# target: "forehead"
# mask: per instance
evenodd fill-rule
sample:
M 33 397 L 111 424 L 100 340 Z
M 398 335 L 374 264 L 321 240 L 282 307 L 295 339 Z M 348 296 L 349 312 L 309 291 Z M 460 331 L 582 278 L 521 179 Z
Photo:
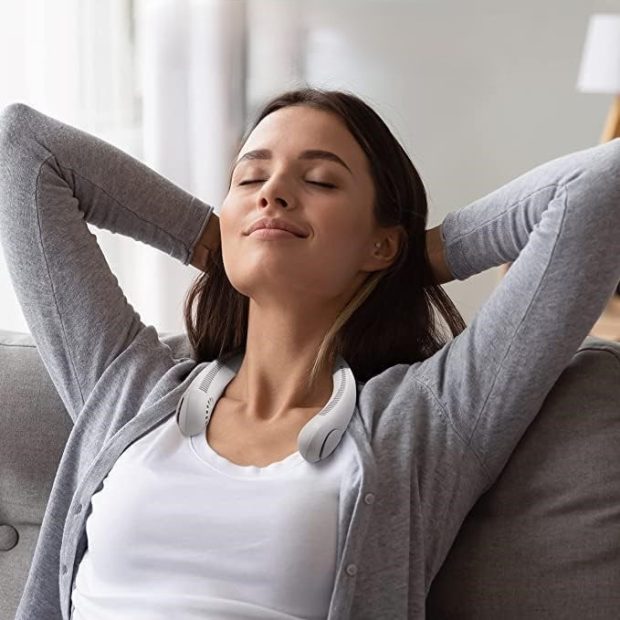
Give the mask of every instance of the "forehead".
M 246 152 L 260 148 L 274 150 L 274 157 L 294 156 L 300 151 L 310 149 L 322 149 L 333 152 L 341 157 L 351 169 L 361 169 L 365 162 L 365 154 L 346 126 L 336 114 L 312 108 L 308 106 L 289 106 L 272 113 L 263 119 L 253 130 L 239 152 L 238 161 Z

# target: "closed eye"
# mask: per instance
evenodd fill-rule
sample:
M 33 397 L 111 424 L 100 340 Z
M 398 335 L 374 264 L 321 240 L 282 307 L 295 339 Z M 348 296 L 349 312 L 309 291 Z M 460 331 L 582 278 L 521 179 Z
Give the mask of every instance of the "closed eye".
M 332 184 L 319 182 L 308 181 L 308 183 L 314 184 L 320 186 L 327 188 L 335 188 L 336 186 Z
M 336 186 L 332 184 L 312 181 L 307 181 L 308 183 L 320 186 L 327 188 L 335 188 Z M 237 185 L 246 185 L 250 184 L 264 182 L 261 180 L 248 180 L 246 181 L 241 182 Z

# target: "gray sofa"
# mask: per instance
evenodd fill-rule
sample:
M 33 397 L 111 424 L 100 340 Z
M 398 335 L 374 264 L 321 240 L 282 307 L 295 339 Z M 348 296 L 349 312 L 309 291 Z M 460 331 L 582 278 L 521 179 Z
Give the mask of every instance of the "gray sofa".
M 571 620 L 620 618 L 620 344 L 588 336 L 545 400 L 540 413 L 527 430 L 495 485 L 473 506 L 428 593 L 428 619 L 518 620 L 554 619 Z M 0 619 L 12 620 L 25 582 L 54 475 L 72 424 L 39 356 L 30 334 L 0 330 Z M 189 355 L 186 336 L 161 333 L 160 337 L 181 357 Z

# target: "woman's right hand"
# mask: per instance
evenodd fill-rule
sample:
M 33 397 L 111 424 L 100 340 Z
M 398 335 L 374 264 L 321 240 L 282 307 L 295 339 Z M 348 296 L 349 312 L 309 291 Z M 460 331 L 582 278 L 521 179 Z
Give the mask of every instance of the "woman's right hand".
M 206 271 L 206 262 L 210 252 L 216 251 L 219 247 L 221 242 L 220 231 L 219 218 L 214 210 L 210 216 L 206 227 L 202 235 L 195 245 L 190 264 L 198 269 L 202 271 Z

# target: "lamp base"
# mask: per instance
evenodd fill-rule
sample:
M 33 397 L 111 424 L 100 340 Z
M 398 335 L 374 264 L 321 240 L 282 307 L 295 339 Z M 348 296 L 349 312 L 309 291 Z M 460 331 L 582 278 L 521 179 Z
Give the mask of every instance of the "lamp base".
M 601 143 L 607 142 L 617 137 L 620 137 L 620 95 L 616 95 L 609 110 L 603 132 L 601 138 Z

